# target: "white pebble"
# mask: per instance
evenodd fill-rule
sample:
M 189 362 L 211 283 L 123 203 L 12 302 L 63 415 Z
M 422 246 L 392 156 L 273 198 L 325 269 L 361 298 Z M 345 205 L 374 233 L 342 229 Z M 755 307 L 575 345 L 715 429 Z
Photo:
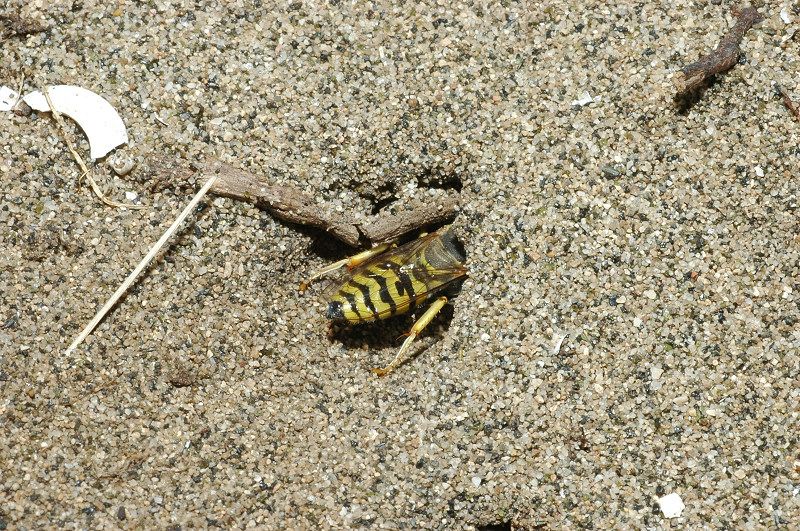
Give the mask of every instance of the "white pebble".
M 657 499 L 657 501 L 663 513 L 666 518 L 677 518 L 681 516 L 681 514 L 685 507 L 680 496 L 676 492 Z
M 482 481 L 480 477 L 476 476 L 475 476 L 473 477 L 472 478 L 472 483 L 476 488 L 481 486 L 481 481 Z

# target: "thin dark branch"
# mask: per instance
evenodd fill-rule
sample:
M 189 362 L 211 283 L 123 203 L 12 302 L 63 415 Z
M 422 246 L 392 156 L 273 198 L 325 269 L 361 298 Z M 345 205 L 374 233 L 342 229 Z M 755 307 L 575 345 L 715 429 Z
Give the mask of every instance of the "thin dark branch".
M 792 100 L 787 91 L 781 86 L 777 84 L 776 88 L 779 93 L 782 97 L 784 104 L 787 108 L 795 117 L 800 122 L 800 110 L 797 106 Z
M 348 245 L 355 247 L 365 243 L 380 243 L 393 240 L 415 230 L 444 222 L 453 217 L 458 205 L 458 196 L 451 196 L 432 204 L 419 203 L 406 210 L 396 213 L 384 212 L 368 218 L 366 222 L 357 221 L 354 216 L 335 212 L 301 190 L 291 186 L 271 184 L 257 176 L 218 161 L 212 161 L 200 166 L 200 172 L 207 176 L 215 174 L 219 177 L 210 191 L 215 194 L 249 202 L 266 209 L 276 218 L 294 223 L 315 227 L 325 231 Z
M 722 38 L 716 49 L 696 62 L 684 67 L 676 76 L 675 81 L 677 92 L 675 97 L 676 101 L 683 102 L 707 84 L 707 80 L 716 74 L 726 71 L 736 64 L 741 53 L 740 44 L 746 32 L 755 24 L 764 19 L 753 6 L 733 11 L 738 20 L 732 29 Z

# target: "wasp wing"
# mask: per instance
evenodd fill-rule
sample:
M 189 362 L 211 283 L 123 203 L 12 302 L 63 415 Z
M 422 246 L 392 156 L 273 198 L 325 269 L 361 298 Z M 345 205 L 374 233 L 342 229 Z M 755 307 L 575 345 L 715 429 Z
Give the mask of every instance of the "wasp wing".
M 419 250 L 429 244 L 432 240 L 438 236 L 437 232 L 433 232 L 425 235 L 399 246 L 390 249 L 370 259 L 356 267 L 350 271 L 351 277 L 360 273 L 371 265 L 389 260 L 401 263 L 407 263 L 410 257 L 414 255 Z
M 455 237 L 447 227 L 374 257 L 352 271 L 349 282 L 366 287 L 364 297 L 369 299 L 373 319 L 381 319 L 406 312 L 433 294 L 440 291 L 450 284 L 466 276 L 463 253 L 455 244 Z

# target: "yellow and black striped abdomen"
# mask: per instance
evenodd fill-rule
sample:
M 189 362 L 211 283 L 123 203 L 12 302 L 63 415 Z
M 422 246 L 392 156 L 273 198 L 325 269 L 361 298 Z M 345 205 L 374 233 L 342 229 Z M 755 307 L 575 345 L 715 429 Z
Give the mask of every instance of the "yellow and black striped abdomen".
M 464 276 L 466 271 L 463 265 L 464 257 L 454 243 L 454 236 L 448 231 L 431 234 L 389 252 L 379 255 L 354 271 L 352 275 L 330 299 L 327 315 L 330 319 L 346 321 L 353 324 L 383 319 L 408 312 L 450 283 Z

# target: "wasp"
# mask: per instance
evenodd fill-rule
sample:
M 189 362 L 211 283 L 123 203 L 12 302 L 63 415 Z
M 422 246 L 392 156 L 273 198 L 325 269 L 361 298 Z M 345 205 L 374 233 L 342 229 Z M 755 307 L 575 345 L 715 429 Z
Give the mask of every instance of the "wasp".
M 329 292 L 326 317 L 332 321 L 354 325 L 376 321 L 411 312 L 432 300 L 429 307 L 415 322 L 394 359 L 385 367 L 372 369 L 374 373 L 382 377 L 395 369 L 415 338 L 421 333 L 447 303 L 448 298 L 442 294 L 449 291 L 467 275 L 464 252 L 450 226 L 444 227 L 401 246 L 390 244 L 381 244 L 353 256 L 334 263 L 320 270 L 299 286 L 303 293 L 314 280 L 343 267 L 347 269 L 349 274 L 345 281 Z

